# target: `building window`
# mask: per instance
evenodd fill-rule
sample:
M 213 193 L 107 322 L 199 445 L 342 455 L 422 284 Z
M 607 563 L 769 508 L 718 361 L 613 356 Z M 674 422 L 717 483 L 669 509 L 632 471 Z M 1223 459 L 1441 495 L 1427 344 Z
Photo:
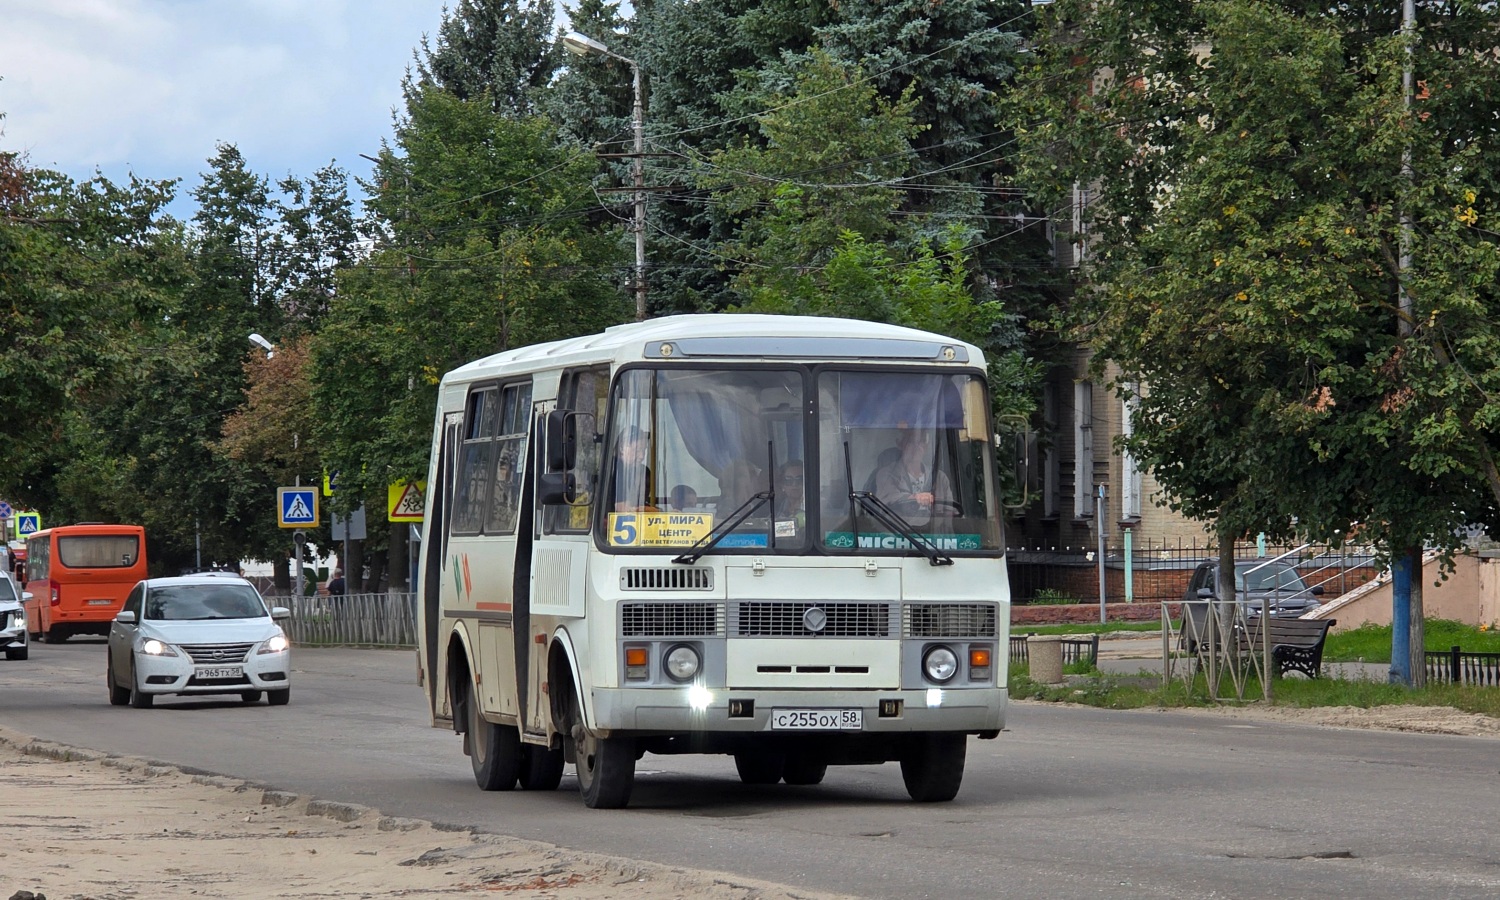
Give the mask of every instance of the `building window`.
M 1138 463 L 1132 454 L 1127 450 L 1122 453 L 1122 473 L 1121 516 L 1127 519 L 1138 519 L 1141 515 L 1141 475 Z M 1125 385 L 1126 394 L 1122 401 L 1122 411 L 1121 430 L 1122 437 L 1128 440 L 1133 435 L 1133 420 L 1138 404 L 1138 384 L 1132 382 Z
M 1092 414 L 1093 385 L 1088 380 L 1075 383 L 1074 409 L 1074 518 L 1090 518 L 1093 512 L 1092 487 L 1093 453 Z

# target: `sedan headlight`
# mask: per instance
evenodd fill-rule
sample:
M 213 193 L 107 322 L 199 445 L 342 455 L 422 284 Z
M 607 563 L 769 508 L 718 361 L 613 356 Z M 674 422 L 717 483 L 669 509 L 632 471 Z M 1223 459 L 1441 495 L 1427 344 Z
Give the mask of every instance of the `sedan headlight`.
M 139 650 L 147 655 L 165 657 L 174 657 L 178 655 L 176 649 L 171 645 L 157 639 L 150 638 L 141 642 Z
M 289 648 L 289 642 L 284 633 L 280 633 L 263 642 L 257 652 L 259 654 L 272 654 L 284 652 Z

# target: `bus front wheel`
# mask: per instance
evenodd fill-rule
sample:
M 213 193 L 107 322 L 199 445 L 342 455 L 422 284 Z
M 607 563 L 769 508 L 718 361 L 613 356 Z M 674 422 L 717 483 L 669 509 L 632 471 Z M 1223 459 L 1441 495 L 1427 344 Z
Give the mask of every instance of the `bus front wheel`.
M 484 791 L 509 791 L 515 787 L 520 773 L 521 761 L 521 747 L 518 730 L 513 727 L 487 722 L 481 713 L 476 692 L 470 692 L 465 703 L 468 721 L 466 745 L 471 758 L 471 764 L 477 785 Z
M 966 758 L 967 735 L 963 733 L 926 733 L 912 736 L 902 754 L 900 764 L 905 785 L 912 800 L 919 802 L 945 802 L 954 799 L 961 785 Z
M 596 736 L 584 726 L 582 713 L 575 698 L 570 732 L 576 759 L 575 767 L 581 795 L 587 807 L 597 809 L 623 808 L 628 804 L 633 786 L 635 763 L 635 749 L 633 741 L 628 738 Z

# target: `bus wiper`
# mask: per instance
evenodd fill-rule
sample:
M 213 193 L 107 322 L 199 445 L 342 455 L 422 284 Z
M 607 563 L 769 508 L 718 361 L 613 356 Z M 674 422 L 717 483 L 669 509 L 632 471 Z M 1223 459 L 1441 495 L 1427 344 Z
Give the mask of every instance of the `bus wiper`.
M 672 559 L 673 564 L 693 564 L 710 551 L 723 539 L 761 506 L 772 499 L 773 492 L 768 490 L 759 492 L 753 495 L 711 529 L 710 532 L 690 547 L 688 551 Z
M 850 490 L 850 500 L 867 509 L 871 515 L 885 526 L 906 539 L 934 566 L 953 565 L 953 559 L 942 551 L 928 538 L 916 532 L 914 528 L 902 515 L 876 496 L 871 492 Z

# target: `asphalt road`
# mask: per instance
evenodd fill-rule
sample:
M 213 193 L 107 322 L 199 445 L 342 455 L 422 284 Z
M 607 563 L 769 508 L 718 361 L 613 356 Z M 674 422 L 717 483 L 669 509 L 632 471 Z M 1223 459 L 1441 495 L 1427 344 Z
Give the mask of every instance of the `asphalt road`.
M 107 705 L 103 643 L 78 638 L 61 646 L 37 645 L 28 662 L 0 661 L 0 722 L 11 729 L 47 739 L 240 777 L 312 796 L 370 805 L 390 814 L 467 825 L 584 850 L 740 874 L 774 882 L 896 900 L 981 896 L 1490 898 L 1500 894 L 1500 842 L 1492 823 L 1500 788 L 1500 740 L 1317 728 L 1196 714 L 1014 703 L 1007 732 L 994 741 L 971 741 L 963 790 L 952 804 L 910 803 L 895 765 L 832 769 L 821 787 L 741 786 L 728 757 L 655 757 L 642 759 L 630 809 L 597 812 L 582 807 L 570 772 L 557 792 L 482 793 L 475 788 L 457 736 L 430 727 L 410 651 L 297 650 L 291 704 L 280 708 L 226 701 L 164 699 L 149 711 Z

